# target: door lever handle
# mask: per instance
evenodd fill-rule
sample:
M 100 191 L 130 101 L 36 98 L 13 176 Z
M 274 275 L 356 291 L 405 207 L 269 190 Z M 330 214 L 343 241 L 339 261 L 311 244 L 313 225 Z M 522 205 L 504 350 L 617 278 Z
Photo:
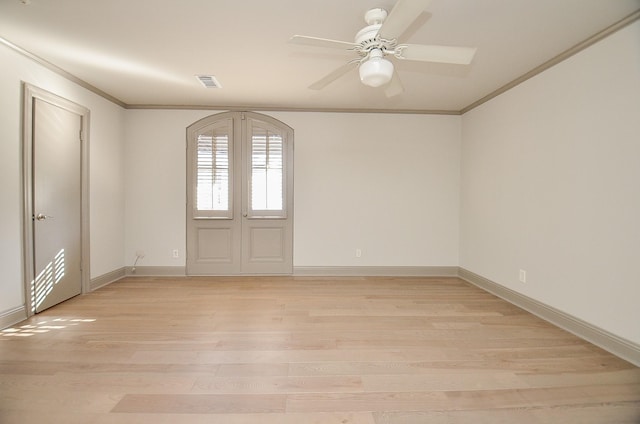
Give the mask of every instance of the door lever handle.
M 49 218 L 53 218 L 53 216 L 46 215 L 41 213 L 40 213 L 35 216 L 36 221 L 37 220 L 40 221 L 45 220 Z

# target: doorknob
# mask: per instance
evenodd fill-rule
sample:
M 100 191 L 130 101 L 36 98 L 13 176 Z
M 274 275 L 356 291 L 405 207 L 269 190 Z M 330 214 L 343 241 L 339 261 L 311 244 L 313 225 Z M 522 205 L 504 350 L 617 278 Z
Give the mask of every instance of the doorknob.
M 36 215 L 35 219 L 39 221 L 45 220 L 49 218 L 53 218 L 53 216 L 46 215 L 41 213 L 37 214 L 39 215 Z

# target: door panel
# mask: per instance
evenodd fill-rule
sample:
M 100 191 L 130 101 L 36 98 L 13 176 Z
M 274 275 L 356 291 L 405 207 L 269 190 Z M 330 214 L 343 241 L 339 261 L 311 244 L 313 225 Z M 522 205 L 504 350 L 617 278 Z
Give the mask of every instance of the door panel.
M 206 261 L 224 263 L 231 263 L 233 260 L 233 255 L 232 230 L 228 228 L 198 228 L 198 247 L 197 251 L 199 261 Z
M 282 261 L 282 257 L 284 253 L 283 245 L 284 237 L 282 228 L 268 228 L 253 226 L 248 229 L 248 232 L 250 240 L 250 248 L 248 256 L 249 261 L 265 260 L 270 261 Z
M 239 243 L 234 239 L 237 232 L 235 223 L 231 222 L 227 225 L 223 222 L 212 220 L 195 220 L 187 233 L 187 269 L 189 275 L 205 275 L 210 274 L 211 269 L 216 269 L 220 275 L 236 274 L 240 271 L 239 254 Z
M 37 313 L 81 293 L 82 284 L 81 267 L 81 149 L 80 133 L 82 124 L 82 116 L 39 99 L 35 99 L 33 105 L 33 225 L 35 278 L 31 288 L 32 302 Z
M 255 113 L 228 112 L 210 116 L 191 125 L 187 130 L 187 275 L 263 274 L 290 274 L 292 270 L 292 243 L 293 201 L 292 197 L 293 131 L 286 125 L 270 117 Z
M 279 270 L 292 268 L 292 259 L 289 253 L 292 249 L 287 230 L 280 222 L 265 220 L 247 220 L 243 234 L 243 269 L 248 273 L 283 273 Z

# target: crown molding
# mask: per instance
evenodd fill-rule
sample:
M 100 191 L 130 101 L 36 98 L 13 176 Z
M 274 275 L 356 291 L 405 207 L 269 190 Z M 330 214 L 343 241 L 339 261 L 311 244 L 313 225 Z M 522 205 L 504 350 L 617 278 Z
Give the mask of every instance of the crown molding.
M 623 28 L 634 22 L 640 18 L 640 10 L 637 11 L 581 42 L 568 49 L 526 73 L 460 110 L 460 114 L 464 114 L 498 96 L 535 76 L 560 63 Z
M 465 107 L 460 110 L 430 110 L 408 109 L 369 109 L 347 108 L 308 108 L 282 107 L 251 105 L 235 106 L 197 105 L 143 104 L 128 104 L 90 84 L 56 65 L 24 49 L 1 37 L 0 43 L 84 88 L 125 109 L 168 110 L 208 110 L 243 111 L 251 110 L 258 111 L 301 112 L 342 113 L 368 113 L 401 114 L 450 115 L 462 115 L 470 111 L 578 53 L 623 28 L 640 19 L 640 9 L 563 52 L 533 69 Z
M 80 86 L 102 97 L 111 102 L 124 108 L 126 108 L 126 104 L 115 97 L 103 91 L 81 79 L 54 64 L 20 47 L 0 36 L 0 44 L 3 44 L 18 53 L 28 58 L 59 75 Z
M 298 112 L 337 113 L 372 113 L 395 114 L 417 114 L 440 115 L 461 115 L 460 111 L 450 110 L 431 110 L 409 109 L 369 109 L 347 108 L 306 108 L 284 107 L 262 106 L 257 105 L 227 106 L 199 105 L 173 105 L 151 104 L 131 104 L 125 106 L 126 109 L 159 110 L 213 110 L 236 111 L 253 111 Z

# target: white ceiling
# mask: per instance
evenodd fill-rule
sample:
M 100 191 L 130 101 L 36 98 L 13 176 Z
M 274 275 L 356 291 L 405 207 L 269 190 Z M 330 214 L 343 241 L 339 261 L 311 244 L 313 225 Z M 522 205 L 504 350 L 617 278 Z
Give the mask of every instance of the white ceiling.
M 365 25 L 362 14 L 370 8 L 382 7 L 390 11 L 396 0 L 29 0 L 26 5 L 19 0 L 0 0 L 0 37 L 33 54 L 48 61 L 130 106 L 147 105 L 262 109 L 266 108 L 367 109 L 431 111 L 459 111 L 540 65 L 640 9 L 640 0 L 434 0 L 399 41 L 412 43 L 468 46 L 479 48 L 470 66 L 394 61 L 406 91 L 402 95 L 386 99 L 383 90 L 362 86 L 355 70 L 320 91 L 309 90 L 308 86 L 355 56 L 347 52 L 287 44 L 288 39 L 295 34 L 351 41 L 357 31 Z M 219 89 L 204 89 L 193 76 L 197 74 L 213 74 L 223 86 Z

